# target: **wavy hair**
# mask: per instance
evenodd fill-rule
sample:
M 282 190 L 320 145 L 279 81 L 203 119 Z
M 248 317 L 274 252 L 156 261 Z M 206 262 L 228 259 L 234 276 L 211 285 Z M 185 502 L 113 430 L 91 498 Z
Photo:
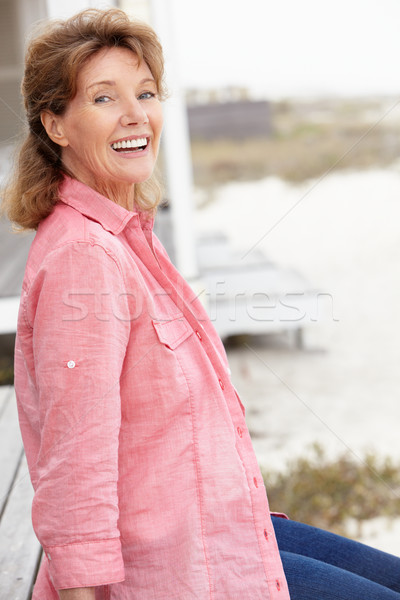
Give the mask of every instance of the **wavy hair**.
M 64 21 L 55 21 L 45 24 L 44 29 L 34 37 L 28 46 L 25 59 L 25 70 L 21 88 L 27 119 L 28 130 L 17 155 L 13 174 L 3 193 L 3 210 L 11 221 L 23 229 L 36 229 L 41 221 L 49 215 L 58 199 L 58 187 L 66 172 L 61 161 L 61 148 L 49 138 L 41 122 L 41 113 L 46 110 L 61 116 L 76 93 L 77 78 L 79 71 L 88 59 L 103 48 L 112 47 L 122 47 L 131 50 L 138 58 L 139 62 L 145 61 L 155 80 L 158 93 L 161 99 L 166 95 L 163 81 L 164 63 L 161 45 L 153 29 L 144 23 L 130 20 L 123 11 L 116 9 L 103 10 L 87 9 Z M 146 182 L 135 184 L 135 205 L 141 210 L 154 212 L 161 197 L 161 190 L 155 174 Z

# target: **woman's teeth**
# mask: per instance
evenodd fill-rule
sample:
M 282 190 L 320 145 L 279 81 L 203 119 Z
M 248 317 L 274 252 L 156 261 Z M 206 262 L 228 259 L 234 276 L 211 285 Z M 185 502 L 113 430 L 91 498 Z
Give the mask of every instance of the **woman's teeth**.
M 125 140 L 113 143 L 111 146 L 114 150 L 118 151 L 125 150 L 142 150 L 146 147 L 148 142 L 146 137 L 129 140 Z

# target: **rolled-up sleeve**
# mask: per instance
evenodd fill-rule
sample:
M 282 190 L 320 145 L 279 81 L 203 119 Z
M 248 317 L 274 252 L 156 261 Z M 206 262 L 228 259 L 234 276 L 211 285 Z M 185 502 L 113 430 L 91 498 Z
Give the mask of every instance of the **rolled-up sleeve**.
M 122 273 L 114 256 L 100 246 L 85 241 L 68 243 L 54 250 L 42 264 L 27 295 L 25 317 L 33 331 L 34 373 L 39 409 L 40 447 L 35 471 L 37 475 L 32 512 L 34 528 L 48 559 L 51 578 L 56 589 L 101 585 L 122 581 L 124 573 L 118 527 L 118 443 L 121 419 L 120 378 L 130 332 L 129 312 Z

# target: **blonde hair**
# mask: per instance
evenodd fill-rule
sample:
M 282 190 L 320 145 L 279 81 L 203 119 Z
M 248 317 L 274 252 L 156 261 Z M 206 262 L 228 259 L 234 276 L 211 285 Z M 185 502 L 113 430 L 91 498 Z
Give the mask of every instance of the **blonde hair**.
M 131 50 L 139 59 L 147 64 L 155 80 L 159 96 L 163 98 L 165 94 L 163 81 L 164 67 L 162 48 L 154 31 L 144 23 L 131 21 L 123 11 L 116 9 L 103 10 L 87 9 L 64 21 L 56 21 L 46 24 L 44 30 L 31 41 L 26 52 L 24 77 L 21 88 L 27 117 L 28 131 L 17 156 L 14 173 L 3 194 L 3 208 L 10 220 L 23 229 L 36 229 L 41 221 L 51 213 L 58 198 L 58 189 L 65 172 L 61 160 L 61 148 L 49 138 L 41 122 L 41 112 L 47 110 L 57 115 L 63 114 L 70 100 L 75 96 L 78 72 L 88 59 L 104 47 L 122 47 Z M 154 174 L 147 182 L 135 184 L 135 204 L 141 210 L 154 211 L 161 197 L 160 187 Z

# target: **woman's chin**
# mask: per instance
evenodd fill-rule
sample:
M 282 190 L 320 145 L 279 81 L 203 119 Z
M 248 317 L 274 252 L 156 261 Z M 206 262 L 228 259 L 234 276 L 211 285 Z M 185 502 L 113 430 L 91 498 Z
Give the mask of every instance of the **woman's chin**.
M 140 169 L 133 169 L 127 172 L 126 171 L 116 175 L 115 181 L 120 182 L 123 184 L 129 184 L 133 185 L 136 184 L 143 183 L 151 177 L 153 173 L 154 169 L 153 163 L 151 166 Z

